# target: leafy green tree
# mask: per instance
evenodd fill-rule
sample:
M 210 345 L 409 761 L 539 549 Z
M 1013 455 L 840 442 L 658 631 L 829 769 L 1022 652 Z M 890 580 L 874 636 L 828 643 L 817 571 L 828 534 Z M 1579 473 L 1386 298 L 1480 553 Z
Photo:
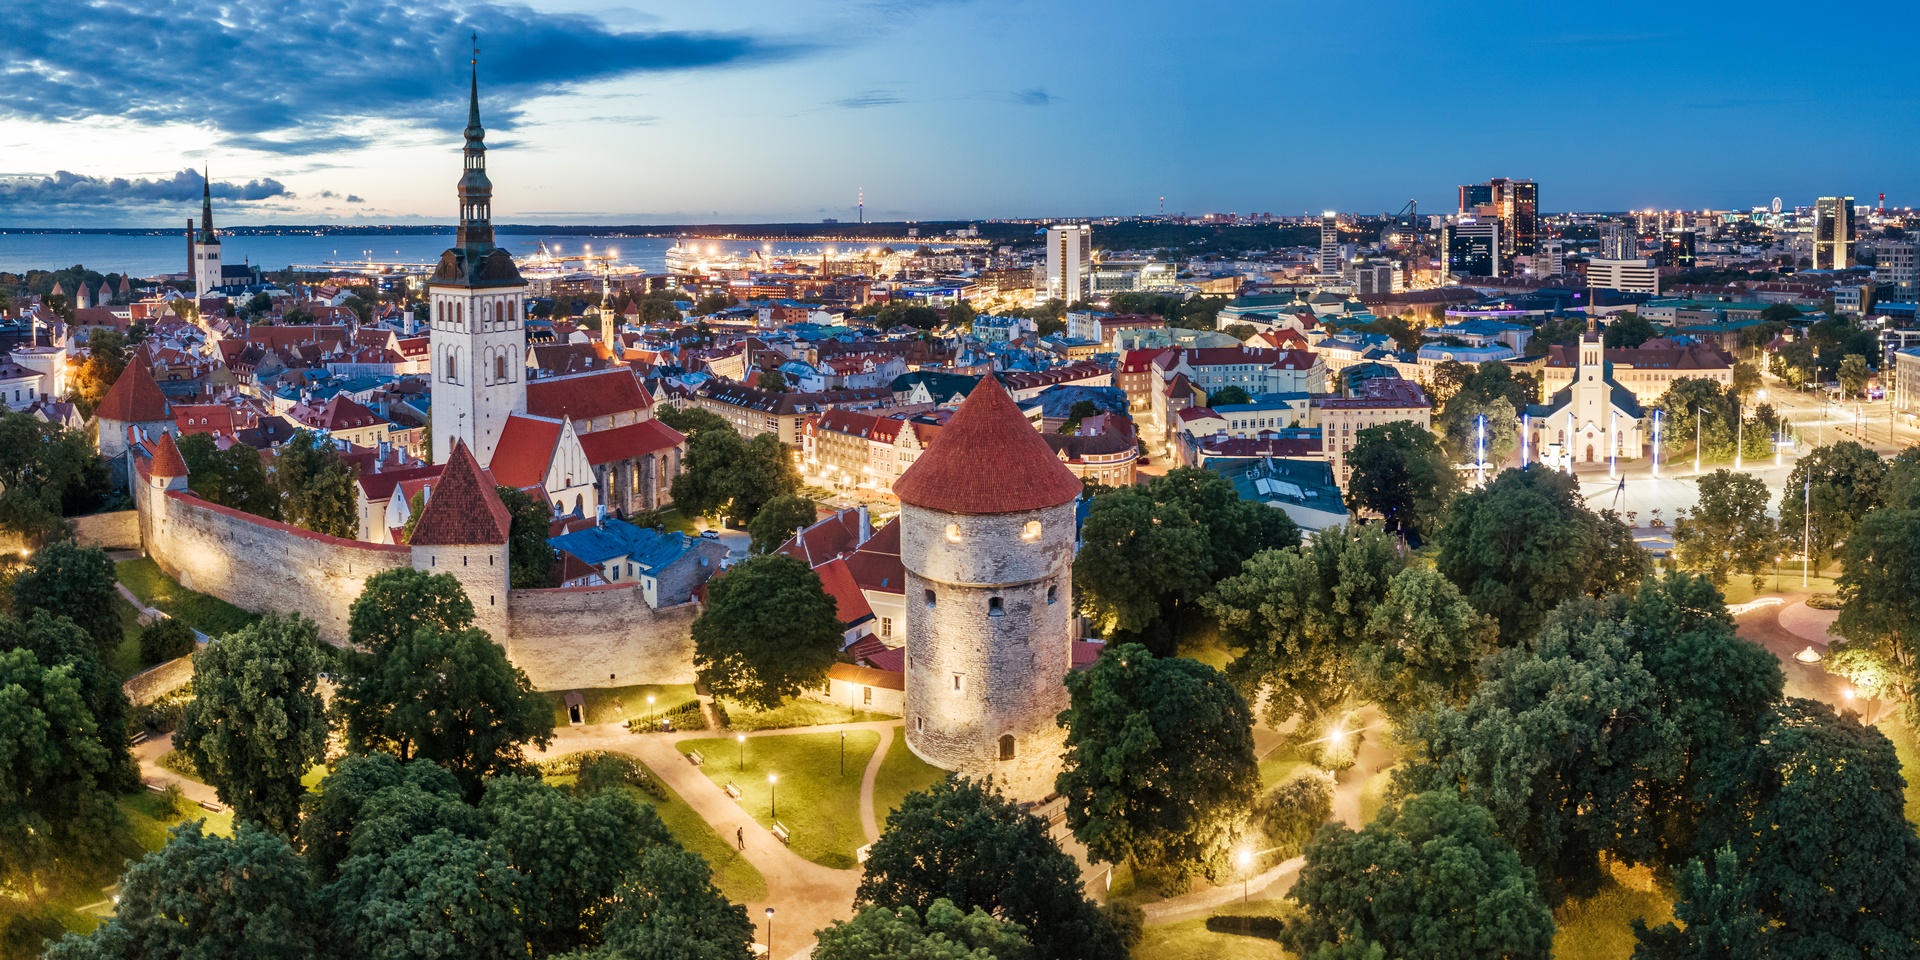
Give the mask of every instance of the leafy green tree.
M 767 502 L 776 497 L 793 494 L 800 489 L 801 479 L 793 458 L 793 451 L 773 433 L 762 433 L 746 443 L 743 457 L 735 466 L 729 479 L 731 502 L 729 517 L 738 523 L 749 523 Z
M 117 570 L 104 550 L 79 546 L 70 541 L 55 542 L 36 553 L 12 582 L 13 614 L 22 621 L 31 619 L 34 612 L 43 609 L 49 616 L 69 618 L 93 640 L 102 660 L 107 662 L 125 639 L 115 607 Z
M 489 847 L 518 872 L 521 924 L 535 956 L 556 955 L 599 943 L 604 926 L 622 907 L 622 887 L 639 878 L 644 851 L 672 841 L 652 807 L 640 805 L 625 791 L 609 790 L 578 798 L 539 780 L 523 777 L 500 777 L 489 781 L 479 810 L 487 817 Z
M 1624 628 L 1595 601 L 1574 601 L 1556 611 L 1531 648 L 1505 649 L 1489 663 L 1486 677 L 1465 707 L 1440 706 L 1411 720 L 1403 734 L 1412 747 L 1406 768 L 1396 775 L 1395 788 L 1403 794 L 1448 790 L 1489 809 L 1501 835 L 1537 873 L 1550 902 L 1558 903 L 1570 893 L 1588 894 L 1599 887 L 1603 853 L 1629 863 L 1650 862 L 1658 853 L 1647 783 L 1677 777 L 1681 762 L 1681 733 L 1664 713 L 1653 678 L 1633 652 Z
M 933 330 L 941 325 L 941 317 L 933 307 L 920 303 L 905 301 L 891 301 L 880 308 L 876 316 L 876 325 L 884 329 L 890 329 L 902 325 L 922 330 Z
M 1880 498 L 1882 505 L 1895 509 L 1920 509 L 1920 446 L 1906 448 L 1886 463 L 1881 485 Z
M 1799 319 L 1802 314 L 1799 308 L 1791 304 L 1783 303 L 1775 303 L 1763 308 L 1760 314 L 1760 319 L 1769 323 L 1776 323 L 1789 324 Z
M 1417 545 L 1436 528 L 1445 505 L 1461 487 L 1461 479 L 1432 432 L 1410 421 L 1393 421 L 1359 430 L 1346 460 L 1351 471 L 1346 498 L 1351 509 L 1371 511 L 1381 517 L 1389 531 L 1403 534 Z
M 1473 668 L 1482 658 L 1492 653 L 1497 639 L 1497 628 L 1491 619 L 1475 611 L 1452 583 L 1428 566 L 1416 563 L 1394 574 L 1368 616 L 1365 642 L 1354 653 L 1362 695 L 1378 703 L 1396 726 L 1403 726 L 1410 715 L 1438 704 L 1464 705 L 1477 681 Z
M 843 627 L 834 599 L 825 593 L 819 577 L 802 562 L 780 554 L 764 554 L 739 563 L 709 583 L 707 606 L 693 625 L 694 663 L 700 678 L 717 696 L 726 696 L 769 710 L 794 694 L 820 686 L 842 647 Z
M 1216 407 L 1224 405 L 1247 404 L 1252 402 L 1252 398 L 1245 389 L 1237 386 L 1226 386 L 1209 395 L 1207 403 L 1211 407 Z
M 688 437 L 690 442 L 701 433 L 707 431 L 733 432 L 731 425 L 723 418 L 709 411 L 696 407 L 675 408 L 661 405 L 656 414 L 656 418 L 666 425 Z
M 1761 897 L 1751 876 L 1743 874 L 1739 859 L 1728 846 L 1714 852 L 1710 870 L 1703 860 L 1693 860 L 1674 876 L 1678 895 L 1674 907 L 1675 916 L 1685 928 L 1669 923 L 1650 930 L 1644 919 L 1636 918 L 1632 923 L 1638 943 L 1632 960 L 1712 960 L 1735 957 L 1767 956 L 1769 919 L 1757 908 Z
M 1866 514 L 1841 552 L 1841 572 L 1835 583 L 1843 605 L 1833 631 L 1845 639 L 1834 651 L 1829 668 L 1848 678 L 1859 691 L 1870 696 L 1890 695 L 1901 703 L 1908 716 L 1916 715 L 1914 692 L 1920 688 L 1920 509 L 1879 508 Z
M 709 866 L 703 858 L 668 843 L 650 847 L 642 858 L 639 877 L 622 892 L 623 907 L 606 924 L 604 946 L 586 955 L 593 960 L 652 960 L 657 957 L 678 960 L 751 960 L 754 929 L 742 906 L 729 902 L 712 884 Z
M 946 321 L 948 325 L 958 329 L 970 331 L 977 312 L 970 304 L 963 300 L 957 300 L 946 310 Z
M 1628 312 L 1615 315 L 1609 318 L 1603 334 L 1604 346 L 1608 348 L 1636 348 L 1661 334 L 1650 321 L 1636 313 Z
M 1734 364 L 1729 391 L 1742 402 L 1752 395 L 1764 384 L 1759 368 L 1749 361 L 1739 361 Z
M 1702 378 L 1683 377 L 1673 382 L 1654 405 L 1662 412 L 1663 459 L 1674 459 L 1680 450 L 1693 451 L 1697 439 L 1703 458 L 1709 460 L 1732 460 L 1737 429 L 1735 400 L 1731 392 L 1715 381 Z
M 784 393 L 788 388 L 786 377 L 778 370 L 764 370 L 759 372 L 755 380 L 755 387 L 760 390 L 776 393 Z
M 75 373 L 71 381 L 73 392 L 71 398 L 89 417 L 125 370 L 128 358 L 124 336 L 118 331 L 110 329 L 94 329 L 87 334 L 88 357 Z M 58 313 L 59 307 L 51 304 Z
M 0 529 L 17 533 L 32 547 L 66 537 L 63 516 L 92 511 L 104 501 L 113 485 L 88 433 L 42 422 L 29 415 L 0 411 Z
M 1066 677 L 1072 703 L 1058 720 L 1068 731 L 1064 761 L 1055 788 L 1067 801 L 1067 823 L 1095 861 L 1139 864 L 1176 887 L 1195 871 L 1217 881 L 1230 871 L 1229 845 L 1243 832 L 1260 779 L 1253 749 L 1252 717 L 1244 699 L 1218 670 L 1187 657 L 1156 659 L 1143 645 L 1127 644 L 1107 651 L 1087 670 Z
M 1291 895 L 1302 905 L 1301 919 L 1287 927 L 1284 944 L 1303 956 L 1326 946 L 1377 945 L 1387 956 L 1445 960 L 1550 958 L 1556 924 L 1537 887 L 1534 873 L 1500 835 L 1489 812 L 1449 791 L 1414 794 L 1398 807 L 1384 809 L 1374 821 L 1358 832 L 1337 824 L 1322 831 L 1306 848 L 1305 862 Z
M 340 877 L 322 893 L 334 909 L 332 939 L 336 948 L 353 957 L 371 960 L 422 960 L 434 957 L 459 957 L 471 960 L 506 960 L 528 956 L 527 942 L 518 917 L 515 890 L 523 878 L 503 857 L 481 841 L 442 830 L 418 837 L 389 854 L 352 856 L 342 865 Z
M 282 517 L 288 522 L 322 534 L 345 538 L 353 538 L 358 530 L 356 481 L 357 469 L 344 462 L 330 438 L 307 430 L 299 430 L 280 450 L 274 469 L 274 484 L 280 495 Z
M 1497 468 L 1506 463 L 1517 447 L 1519 423 L 1517 409 L 1506 396 L 1486 398 L 1465 388 L 1447 402 L 1436 424 L 1445 450 L 1455 463 L 1471 464 L 1480 463 L 1482 419 L 1484 417 L 1484 458 L 1490 468 Z
M 292 835 L 297 827 L 304 790 L 301 779 L 324 756 L 329 728 L 325 703 L 318 689 L 318 675 L 329 664 L 314 623 L 297 615 L 272 615 L 230 634 L 195 655 L 191 694 L 174 742 L 239 819 L 252 821 L 283 835 Z
M 1105 490 L 1095 495 L 1081 533 L 1083 545 L 1073 564 L 1077 603 L 1109 639 L 1138 640 L 1160 655 L 1170 654 L 1188 617 L 1215 583 L 1240 571 L 1242 563 L 1261 550 L 1297 545 L 1300 529 L 1282 512 L 1255 502 L 1240 500 L 1231 483 L 1211 470 L 1178 467 L 1146 486 Z
M 714 293 L 703 296 L 696 303 L 693 311 L 696 316 L 708 316 L 719 312 L 735 305 L 737 301 L 732 297 L 724 293 Z
M 1708 875 L 1717 890 L 1689 889 L 1694 901 L 1676 905 L 1676 915 L 1689 918 L 1687 936 L 1665 927 L 1648 938 L 1656 950 L 1671 942 L 1673 953 L 1649 952 L 1647 957 L 1713 956 L 1703 951 L 1722 930 L 1745 936 L 1756 924 L 1762 928 L 1760 956 L 1811 960 L 1836 956 L 1889 957 L 1910 955 L 1920 938 L 1920 842 L 1902 810 L 1905 781 L 1893 746 L 1880 731 L 1813 701 L 1789 698 L 1772 711 L 1740 759 L 1718 765 L 1711 789 L 1729 820 L 1723 833 L 1707 837 L 1714 848 L 1727 846 L 1737 864 L 1730 872 L 1718 854 Z M 1697 921 L 1703 921 L 1700 940 L 1689 941 Z
M 880 838 L 871 848 L 854 904 L 856 911 L 871 907 L 910 907 L 924 914 L 938 900 L 947 900 L 962 912 L 980 908 L 998 918 L 1025 928 L 1038 956 L 1072 960 L 1125 960 L 1128 950 L 1108 917 L 1084 895 L 1079 867 L 1055 842 L 1046 823 L 979 782 L 951 776 L 923 791 L 910 793 L 888 817 Z
M 1813 449 L 1796 463 L 1782 489 L 1779 512 L 1779 527 L 1785 541 L 1792 542 L 1797 531 L 1810 541 L 1812 557 L 1822 567 L 1836 558 L 1839 547 L 1849 539 L 1857 522 L 1871 510 L 1882 505 L 1881 483 L 1887 470 L 1876 452 L 1853 441 L 1841 441 Z
M 1534 632 L 1547 613 L 1566 599 L 1635 581 L 1651 564 L 1643 552 L 1621 549 L 1633 541 L 1616 517 L 1591 512 L 1581 503 L 1574 479 L 1565 474 L 1538 469 L 1505 470 L 1484 487 L 1457 495 L 1448 505 L 1435 537 L 1437 569 L 1460 588 L 1477 610 L 1496 618 L 1502 645 L 1516 644 Z
M 185 960 L 220 957 L 269 957 L 299 960 L 321 956 L 326 936 L 323 905 L 316 899 L 313 872 L 282 837 L 243 821 L 236 824 L 232 839 L 204 834 L 199 820 L 175 826 L 166 845 L 133 865 L 123 878 L 112 918 L 88 935 L 70 935 L 49 950 L 48 960 Z
M 1244 564 L 1239 574 L 1219 582 L 1204 604 L 1219 624 L 1222 639 L 1238 653 L 1226 671 L 1249 699 L 1264 692 L 1266 720 L 1276 726 L 1297 715 L 1311 727 L 1359 690 L 1354 658 L 1366 640 L 1370 615 L 1388 592 L 1389 582 L 1405 565 L 1394 540 L 1377 526 L 1322 530 L 1300 546 L 1257 553 Z
M 504 649 L 482 630 L 422 626 L 413 633 L 376 650 L 341 683 L 337 700 L 345 717 L 349 749 L 389 751 L 405 762 L 419 756 L 448 768 L 469 796 L 477 796 L 485 778 L 522 770 L 522 748 L 529 743 L 545 748 L 551 741 L 552 707 L 531 685 L 524 673 L 507 659 Z
M 353 647 L 372 652 L 391 646 L 408 638 L 424 626 L 452 631 L 464 629 L 473 624 L 475 615 L 472 605 L 456 578 L 449 574 L 430 574 L 410 567 L 381 572 L 369 578 L 349 609 L 348 640 Z
M 1026 960 L 1033 955 L 1019 925 L 995 918 L 977 906 L 965 914 L 950 901 L 941 898 L 928 907 L 924 921 L 912 907 L 870 907 L 847 921 L 835 921 L 831 927 L 818 931 L 813 960 L 877 960 L 881 958 L 912 957 L 918 960 Z
M 724 509 L 728 517 L 737 522 L 749 522 L 770 499 L 798 491 L 801 482 L 793 462 L 791 451 L 771 432 L 745 442 L 731 430 L 702 429 L 689 441 L 688 452 L 682 462 L 683 473 L 672 482 L 673 502 L 684 512 L 696 515 L 716 515 Z
M 547 503 L 519 489 L 502 485 L 495 488 L 511 517 L 508 543 L 511 586 L 517 589 L 547 587 L 555 554 L 547 542 L 552 519 Z
M 1681 569 L 1705 574 L 1715 585 L 1724 585 L 1733 571 L 1751 573 L 1756 590 L 1761 582 L 1760 573 L 1775 555 L 1778 540 L 1772 519 L 1768 513 L 1769 492 L 1760 478 L 1721 469 L 1699 478 L 1699 503 L 1690 514 L 1674 523 L 1675 560 Z
M 131 708 L 119 678 L 107 668 L 92 640 L 67 617 L 49 615 L 45 610 L 36 610 L 27 620 L 0 618 L 0 653 L 13 650 L 28 650 L 44 668 L 66 668 L 79 686 L 80 695 L 95 723 L 99 742 L 106 753 L 110 774 L 104 782 L 117 791 L 138 787 L 137 772 L 129 752 L 127 719 Z
M 304 796 L 298 844 L 322 881 L 331 880 L 348 855 L 353 836 L 371 800 L 387 791 L 405 788 L 411 792 L 433 794 L 457 804 L 461 796 L 459 783 L 444 769 L 426 760 L 403 764 L 388 753 L 346 756 L 321 782 L 317 791 Z
M 756 554 L 771 553 L 794 536 L 795 531 L 812 525 L 818 517 L 818 507 L 811 498 L 798 494 L 788 494 L 769 500 L 748 524 L 752 536 L 750 552 Z
M 155 665 L 194 653 L 197 646 L 197 638 L 193 629 L 180 620 L 170 617 L 163 617 L 152 622 L 142 629 L 139 640 L 141 661 L 149 665 Z
M 1858 397 L 1865 386 L 1870 376 L 1865 357 L 1859 354 L 1848 354 L 1842 358 L 1837 371 L 1837 376 L 1843 395 L 1848 398 Z
M 125 824 L 109 792 L 117 774 L 71 666 L 44 667 L 30 649 L 16 649 L 0 654 L 0 812 L 0 884 L 12 890 L 33 891 L 48 878 L 40 873 L 76 872 L 79 865 L 99 864 L 124 836 Z

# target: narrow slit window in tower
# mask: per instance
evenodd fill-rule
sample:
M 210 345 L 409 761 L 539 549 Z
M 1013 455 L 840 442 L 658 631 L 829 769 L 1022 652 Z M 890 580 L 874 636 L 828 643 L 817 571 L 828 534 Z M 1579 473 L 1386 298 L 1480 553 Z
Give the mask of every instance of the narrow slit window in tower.
M 1002 598 L 997 596 L 989 598 L 989 616 L 994 617 L 1003 616 L 1004 612 Z

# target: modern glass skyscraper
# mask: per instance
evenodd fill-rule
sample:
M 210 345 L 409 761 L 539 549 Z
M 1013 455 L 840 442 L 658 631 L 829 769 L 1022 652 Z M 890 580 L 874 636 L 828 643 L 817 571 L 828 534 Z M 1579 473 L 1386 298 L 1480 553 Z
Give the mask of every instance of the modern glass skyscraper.
M 1493 178 L 1485 183 L 1459 186 L 1460 213 L 1486 219 L 1497 219 L 1501 225 L 1502 257 L 1509 261 L 1518 256 L 1529 256 L 1539 251 L 1540 228 L 1537 183 L 1531 180 L 1513 180 L 1506 178 Z
M 1813 268 L 1818 269 L 1846 269 L 1854 266 L 1855 220 L 1853 197 L 1820 197 L 1815 208 Z

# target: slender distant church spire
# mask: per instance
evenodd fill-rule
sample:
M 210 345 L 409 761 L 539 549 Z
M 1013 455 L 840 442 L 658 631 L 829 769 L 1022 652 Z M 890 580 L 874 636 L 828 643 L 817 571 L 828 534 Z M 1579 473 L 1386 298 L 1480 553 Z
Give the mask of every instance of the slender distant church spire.
M 477 32 L 474 36 L 473 56 L 470 62 L 470 106 L 468 122 L 465 132 L 464 170 L 458 189 L 461 217 L 456 245 L 466 250 L 470 259 L 484 254 L 493 248 L 493 233 L 490 221 L 491 184 L 485 172 L 485 132 L 480 119 L 477 88 Z
M 210 165 L 203 174 L 203 205 L 200 234 L 198 242 L 202 244 L 217 244 L 218 240 L 213 227 L 211 207 L 210 182 Z

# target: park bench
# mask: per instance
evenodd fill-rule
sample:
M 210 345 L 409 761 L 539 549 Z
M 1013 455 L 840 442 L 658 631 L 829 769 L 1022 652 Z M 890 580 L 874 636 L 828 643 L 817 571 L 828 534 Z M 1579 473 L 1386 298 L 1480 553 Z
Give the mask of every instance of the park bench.
M 741 791 L 739 787 L 730 781 L 723 787 L 724 792 L 731 798 L 737 800 L 741 798 Z
M 705 762 L 705 757 L 699 750 L 690 750 L 686 755 L 689 762 L 696 767 L 703 766 Z
M 790 844 L 790 830 L 778 821 L 775 821 L 771 831 L 778 840 L 784 844 Z

